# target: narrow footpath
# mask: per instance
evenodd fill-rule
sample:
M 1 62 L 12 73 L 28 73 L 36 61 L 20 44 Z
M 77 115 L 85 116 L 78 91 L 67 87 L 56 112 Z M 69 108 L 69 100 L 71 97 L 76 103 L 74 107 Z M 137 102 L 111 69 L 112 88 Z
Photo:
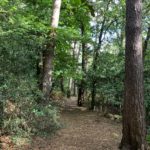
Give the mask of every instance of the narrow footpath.
M 77 107 L 76 104 L 76 100 L 77 99 L 73 98 L 66 102 L 63 109 L 61 113 L 61 120 L 64 124 L 64 128 L 58 130 L 56 134 L 50 139 L 37 137 L 34 138 L 32 144 L 27 146 L 28 147 L 22 149 L 26 150 L 117 150 L 118 148 L 119 143 L 121 139 L 121 124 L 99 115 L 95 112 L 91 112 L 86 109 L 87 108 L 81 107 Z

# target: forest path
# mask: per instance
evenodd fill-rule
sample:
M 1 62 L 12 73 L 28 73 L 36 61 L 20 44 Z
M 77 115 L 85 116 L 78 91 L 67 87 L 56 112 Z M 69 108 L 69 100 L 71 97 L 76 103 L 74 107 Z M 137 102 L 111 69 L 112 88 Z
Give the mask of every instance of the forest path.
M 83 107 L 77 107 L 76 104 L 76 98 L 72 98 L 69 100 L 67 100 L 65 104 L 61 113 L 61 120 L 64 124 L 64 128 L 58 130 L 56 134 L 50 139 L 46 138 L 36 137 L 33 140 L 32 144 L 22 149 L 27 150 L 117 150 L 118 148 L 119 143 L 121 139 L 121 124 L 108 119 L 101 116 L 98 116 L 96 112 L 91 112 L 87 110 Z

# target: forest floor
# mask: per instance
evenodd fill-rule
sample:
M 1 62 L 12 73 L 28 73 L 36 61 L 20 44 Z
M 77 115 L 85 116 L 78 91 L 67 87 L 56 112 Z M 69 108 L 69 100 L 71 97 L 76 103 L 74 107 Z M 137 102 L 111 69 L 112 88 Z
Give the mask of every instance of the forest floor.
M 89 111 L 84 107 L 77 107 L 76 104 L 76 100 L 77 99 L 73 98 L 71 99 L 66 101 L 63 108 L 61 112 L 61 121 L 64 125 L 64 127 L 56 132 L 57 133 L 50 138 L 46 137 L 34 137 L 32 140 L 31 144 L 27 144 L 26 146 L 22 146 L 19 148 L 14 149 L 17 150 L 117 150 L 119 145 L 119 143 L 121 140 L 121 124 L 104 117 L 96 112 L 93 112 Z M 11 150 L 15 150 L 13 149 L 8 149 Z

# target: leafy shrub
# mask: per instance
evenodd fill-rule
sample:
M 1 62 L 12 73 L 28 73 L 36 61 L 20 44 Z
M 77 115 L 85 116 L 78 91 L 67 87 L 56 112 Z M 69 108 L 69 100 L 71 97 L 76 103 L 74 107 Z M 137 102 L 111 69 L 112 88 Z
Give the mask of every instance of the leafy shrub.
M 32 114 L 33 112 L 33 125 L 34 125 L 33 127 L 38 134 L 38 132 L 43 133 L 48 133 L 48 134 L 52 133 L 57 129 L 60 127 L 59 118 L 58 113 L 56 108 L 55 108 L 50 104 L 46 106 L 37 106 L 34 110 L 33 108 Z
M 1 52 L 0 58 L 2 61 L 0 64 L 0 80 L 1 82 L 0 87 L 1 109 L 0 107 L 1 113 L 1 118 L 4 118 L 1 122 L 1 126 L 3 134 L 7 134 L 20 137 L 22 136 L 28 137 L 33 134 L 38 132 L 41 128 L 36 125 L 40 125 L 41 121 L 39 121 L 40 116 L 38 116 L 37 110 L 43 113 L 43 119 L 42 123 L 48 123 L 48 127 L 52 130 L 51 131 L 57 128 L 59 124 L 56 120 L 58 119 L 58 114 L 56 108 L 51 105 L 46 107 L 42 106 L 37 103 L 42 100 L 42 92 L 38 89 L 38 85 L 39 79 L 37 73 L 37 65 L 39 62 L 40 55 L 43 43 L 43 36 L 37 36 L 34 34 L 28 34 L 31 33 L 28 28 L 16 27 L 15 24 L 13 26 L 9 26 L 9 30 L 7 32 L 7 28 L 0 33 L 0 54 Z M 32 27 L 32 33 L 36 33 L 36 29 Z
M 58 120 L 59 119 L 57 110 L 54 106 L 50 105 L 44 106 L 41 105 L 36 102 L 37 97 L 42 99 L 40 91 L 39 92 L 37 88 L 36 90 L 36 81 L 31 83 L 32 82 L 28 83 L 22 80 L 16 87 L 17 83 L 16 82 L 15 87 L 11 88 L 11 87 L 8 88 L 9 92 L 7 99 L 9 99 L 5 101 L 4 108 L 4 120 L 3 131 L 6 133 L 16 136 L 29 136 L 36 133 L 41 132 L 49 132 L 50 133 L 54 131 L 60 126 Z

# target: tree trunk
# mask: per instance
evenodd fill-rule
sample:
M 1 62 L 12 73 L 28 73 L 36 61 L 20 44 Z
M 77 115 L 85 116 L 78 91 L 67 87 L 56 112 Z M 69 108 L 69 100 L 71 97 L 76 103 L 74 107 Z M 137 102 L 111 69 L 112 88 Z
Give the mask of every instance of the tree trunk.
M 62 75 L 60 78 L 60 88 L 62 93 L 64 93 L 65 92 L 64 87 L 64 77 Z
M 123 150 L 147 150 L 145 138 L 146 137 L 145 116 L 144 102 L 143 81 L 143 63 L 142 48 L 141 27 L 141 4 L 142 4 L 141 0 L 126 0 L 126 46 L 125 73 L 125 93 L 123 109 L 123 135 L 120 148 Z
M 149 26 L 146 38 L 144 42 L 143 49 L 143 56 L 145 57 L 148 46 L 148 44 L 150 37 L 150 28 Z
M 1 136 L 3 131 L 1 130 L 3 130 L 4 122 L 4 103 L 2 97 L 1 93 L 2 94 L 0 91 L 0 99 L 1 97 L 0 104 L 0 136 Z M 1 148 L 1 147 L 0 146 L 0 148 Z
M 77 95 L 76 92 L 77 94 L 76 90 L 77 86 L 76 88 L 76 82 L 77 81 L 73 80 L 73 96 L 75 96 Z
M 85 50 L 86 46 L 85 42 L 82 41 L 82 73 L 83 73 L 81 82 L 80 83 L 78 90 L 78 106 L 82 106 L 84 101 L 84 97 L 85 85 L 85 80 L 86 66 L 85 68 L 86 62 L 86 48 Z M 81 21 L 81 30 L 82 38 L 84 36 L 85 32 L 85 28 L 83 23 Z
M 74 62 L 76 59 L 78 62 L 79 57 L 79 53 L 78 50 L 79 52 L 78 43 L 75 41 L 73 44 L 73 58 Z M 74 79 L 73 78 L 72 87 L 72 93 L 73 91 L 72 95 L 74 96 L 78 95 L 76 94 L 77 92 L 76 88 L 77 88 L 76 84 L 76 80 Z
M 99 37 L 98 36 L 99 40 L 98 47 L 94 49 L 93 60 L 93 73 L 95 73 L 97 69 L 98 58 L 99 56 L 99 51 L 101 47 L 102 42 L 102 38 L 104 29 L 105 21 L 105 17 L 104 20 L 103 20 L 100 32 Z M 92 84 L 92 89 L 91 94 L 92 98 L 91 103 L 91 108 L 89 109 L 94 110 L 95 103 L 96 91 L 96 80 L 97 80 L 95 76 L 95 74 L 93 75 Z
M 44 97 L 44 98 L 47 102 L 49 99 L 52 86 L 52 79 L 53 63 L 54 54 L 55 44 L 55 39 L 56 35 L 55 30 L 58 26 L 60 11 L 61 4 L 61 0 L 53 0 L 53 8 L 51 21 L 51 25 L 52 31 L 51 30 L 50 35 L 51 41 L 47 45 L 46 49 L 43 53 L 43 72 L 42 89 Z
M 42 66 L 41 64 L 43 64 L 41 63 L 42 60 L 41 61 L 42 57 L 40 57 L 39 59 L 38 58 L 36 63 L 36 75 L 37 75 L 36 78 L 37 78 L 37 83 L 40 90 L 42 90 L 42 82 L 41 82 L 42 81 L 42 71 L 43 71 Z M 39 56 L 42 56 L 39 54 Z M 41 58 L 41 59 L 40 59 Z
M 78 106 L 82 106 L 84 101 L 84 81 L 82 79 L 78 89 Z
M 97 68 L 98 59 L 99 55 L 99 50 L 101 49 L 102 43 L 102 39 L 104 32 L 105 28 L 109 29 L 110 25 L 111 27 L 111 22 L 106 28 L 106 17 L 105 14 L 101 25 L 100 32 L 98 38 L 98 44 L 97 48 L 94 49 L 93 60 L 93 72 L 94 74 L 96 72 Z M 92 87 L 91 94 L 92 98 L 91 103 L 91 108 L 89 109 L 94 110 L 95 103 L 96 91 L 96 84 L 97 78 L 96 80 L 95 74 L 93 76 L 92 83 Z M 110 2 L 109 0 L 106 7 L 106 12 L 108 11 Z M 96 28 L 96 34 L 98 29 L 98 24 Z M 97 37 L 96 40 L 97 42 Z
M 69 99 L 71 96 L 72 84 L 72 78 L 69 78 L 68 83 L 67 96 Z
M 95 80 L 93 80 L 92 85 L 92 90 L 91 94 L 92 98 L 91 103 L 91 108 L 89 109 L 94 110 L 95 104 L 96 90 L 96 84 Z

